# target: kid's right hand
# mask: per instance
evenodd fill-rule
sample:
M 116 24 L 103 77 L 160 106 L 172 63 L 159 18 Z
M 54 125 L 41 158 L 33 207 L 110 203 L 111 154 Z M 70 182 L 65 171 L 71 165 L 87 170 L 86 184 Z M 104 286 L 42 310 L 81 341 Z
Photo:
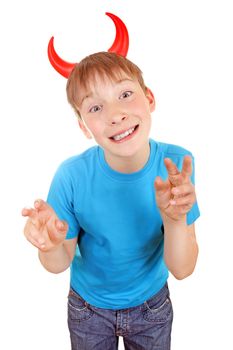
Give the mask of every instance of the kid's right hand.
M 58 246 L 65 240 L 66 234 L 68 230 L 68 226 L 66 222 L 59 220 L 54 210 L 47 203 L 40 199 L 39 199 L 34 202 L 34 208 L 24 208 L 21 215 L 28 218 L 24 228 L 24 234 L 28 241 L 36 247 L 42 251 L 47 252 L 54 250 Z

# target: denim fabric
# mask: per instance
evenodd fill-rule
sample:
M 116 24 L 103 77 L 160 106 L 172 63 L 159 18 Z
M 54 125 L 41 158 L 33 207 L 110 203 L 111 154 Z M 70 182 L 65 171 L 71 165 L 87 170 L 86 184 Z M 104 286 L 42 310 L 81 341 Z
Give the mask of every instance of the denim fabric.
M 77 293 L 71 287 L 68 297 L 68 324 L 71 338 L 72 350 L 114 350 L 118 349 L 118 338 L 122 335 L 124 344 L 126 350 L 170 350 L 171 333 L 173 316 L 173 310 L 167 283 L 160 291 L 142 304 L 138 306 L 125 309 L 115 310 L 99 308 L 89 304 Z

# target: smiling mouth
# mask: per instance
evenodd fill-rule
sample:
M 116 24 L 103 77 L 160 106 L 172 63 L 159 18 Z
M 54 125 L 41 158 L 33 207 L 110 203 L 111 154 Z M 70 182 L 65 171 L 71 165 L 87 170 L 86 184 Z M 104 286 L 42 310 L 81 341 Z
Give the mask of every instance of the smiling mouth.
M 120 134 L 109 138 L 113 141 L 116 142 L 120 143 L 119 142 L 130 139 L 132 136 L 137 130 L 139 126 L 140 125 L 136 125 L 136 126 L 129 129 L 125 132 L 121 134 Z

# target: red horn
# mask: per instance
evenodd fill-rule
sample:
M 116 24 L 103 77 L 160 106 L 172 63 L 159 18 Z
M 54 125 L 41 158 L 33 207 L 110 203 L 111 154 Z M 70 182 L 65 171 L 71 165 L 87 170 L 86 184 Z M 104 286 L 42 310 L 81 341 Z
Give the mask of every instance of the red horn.
M 68 78 L 71 72 L 75 65 L 75 63 L 69 63 L 61 59 L 56 52 L 54 48 L 53 41 L 54 43 L 54 37 L 51 37 L 51 38 L 48 45 L 48 56 L 51 64 L 60 74 L 66 78 Z
M 129 44 L 129 38 L 127 29 L 125 25 L 121 20 L 121 19 L 114 15 L 106 12 L 106 16 L 107 14 L 113 21 L 115 25 L 116 29 L 116 35 L 113 44 L 108 51 L 109 52 L 114 52 L 125 57 L 127 55 Z M 55 69 L 59 73 L 66 78 L 68 78 L 76 63 L 70 63 L 65 61 L 59 57 L 54 48 L 54 37 L 51 37 L 51 38 L 48 45 L 48 56 L 51 64 Z
M 106 15 L 108 15 L 113 21 L 115 25 L 116 29 L 116 34 L 114 42 L 110 49 L 107 51 L 112 52 L 114 52 L 125 57 L 126 57 L 128 51 L 129 43 L 129 37 L 127 29 L 125 25 L 120 18 L 110 13 L 107 13 L 106 11 Z

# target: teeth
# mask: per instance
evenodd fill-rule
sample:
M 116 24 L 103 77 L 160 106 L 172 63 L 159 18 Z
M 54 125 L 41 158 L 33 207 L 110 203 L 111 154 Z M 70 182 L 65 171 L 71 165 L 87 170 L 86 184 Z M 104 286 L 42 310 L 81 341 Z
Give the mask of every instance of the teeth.
M 130 134 L 134 131 L 135 127 L 133 128 L 132 128 L 121 134 L 114 136 L 113 139 L 117 141 L 122 139 Z

